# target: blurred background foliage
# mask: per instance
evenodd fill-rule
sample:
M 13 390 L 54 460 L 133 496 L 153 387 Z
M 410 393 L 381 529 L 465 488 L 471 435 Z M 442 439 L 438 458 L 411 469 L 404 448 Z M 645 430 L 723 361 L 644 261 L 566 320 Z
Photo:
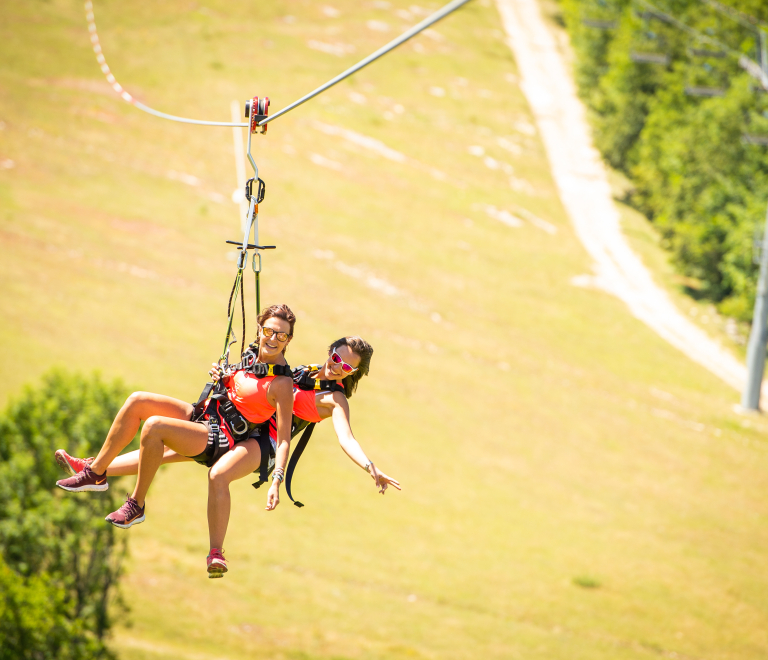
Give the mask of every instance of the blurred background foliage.
M 54 483 L 64 475 L 53 460 L 56 448 L 65 448 L 74 455 L 91 456 L 99 448 L 124 397 L 124 387 L 118 382 L 105 383 L 97 375 L 86 377 L 53 370 L 34 389 L 29 387 L 0 415 L 0 660 L 53 658 L 69 660 L 113 657 L 104 644 L 111 623 L 108 609 L 116 598 L 116 587 L 126 549 L 125 536 L 119 538 L 113 527 L 103 522 L 103 512 L 119 507 L 121 499 L 114 488 L 103 493 L 69 494 L 56 488 Z
M 768 24 L 768 5 L 762 0 L 731 1 L 732 19 L 704 0 L 660 0 L 654 4 L 629 0 L 562 0 L 563 14 L 576 54 L 575 70 L 578 87 L 593 116 L 596 145 L 610 165 L 626 174 L 633 184 L 628 200 L 656 224 L 677 268 L 689 278 L 689 294 L 712 300 L 724 314 L 749 321 L 754 303 L 757 268 L 754 257 L 754 241 L 762 230 L 768 199 L 768 147 L 758 142 L 768 137 L 768 95 L 739 63 L 739 54 L 760 61 L 760 27 Z M 655 9 L 675 17 L 695 30 L 689 32 L 661 19 Z

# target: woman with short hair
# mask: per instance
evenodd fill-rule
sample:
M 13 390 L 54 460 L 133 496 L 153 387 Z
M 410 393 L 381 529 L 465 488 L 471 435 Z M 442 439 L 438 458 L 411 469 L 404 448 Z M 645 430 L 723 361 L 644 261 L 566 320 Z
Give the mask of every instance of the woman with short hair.
M 107 521 L 120 528 L 128 528 L 145 520 L 145 496 L 159 466 L 164 462 L 176 462 L 172 457 L 166 461 L 167 448 L 186 460 L 195 460 L 211 467 L 221 458 L 231 452 L 239 456 L 245 447 L 250 458 L 259 453 L 258 434 L 267 433 L 269 420 L 276 415 L 276 436 L 273 441 L 277 465 L 284 468 L 288 460 L 293 400 L 292 379 L 284 355 L 293 333 L 296 317 L 287 305 L 271 305 L 258 316 L 258 344 L 254 345 L 249 367 L 237 370 L 222 381 L 223 391 L 213 394 L 206 403 L 203 419 L 191 422 L 195 406 L 171 397 L 143 392 L 132 394 L 118 413 L 99 454 L 72 477 L 56 482 L 59 487 L 70 492 L 101 491 L 108 489 L 107 472 L 110 465 L 131 441 L 144 420 L 136 466 L 138 477 L 133 493 L 122 507 L 106 517 Z M 229 504 L 227 498 L 221 498 L 209 506 L 209 516 L 229 517 Z M 274 481 L 268 493 L 267 510 L 273 510 L 279 502 L 280 481 Z M 57 460 L 69 464 L 57 451 Z M 226 512 L 219 513 L 216 507 L 226 508 Z

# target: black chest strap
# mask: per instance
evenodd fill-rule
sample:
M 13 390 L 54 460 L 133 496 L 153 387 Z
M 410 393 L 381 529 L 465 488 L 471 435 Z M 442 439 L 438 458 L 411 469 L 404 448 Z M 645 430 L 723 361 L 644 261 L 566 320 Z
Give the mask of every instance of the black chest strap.
M 303 365 L 293 370 L 293 379 L 294 383 L 300 390 L 307 391 L 328 391 L 333 392 L 338 391 L 345 395 L 345 390 L 339 381 L 331 380 L 318 380 L 310 375 L 316 365 L 312 365 L 309 367 Z
M 251 373 L 259 379 L 271 376 L 284 376 L 293 377 L 293 372 L 288 364 L 284 365 L 269 364 L 258 362 L 258 358 L 256 353 L 253 349 L 249 347 L 242 356 L 241 362 L 229 366 L 230 371 L 238 371 L 243 370 Z

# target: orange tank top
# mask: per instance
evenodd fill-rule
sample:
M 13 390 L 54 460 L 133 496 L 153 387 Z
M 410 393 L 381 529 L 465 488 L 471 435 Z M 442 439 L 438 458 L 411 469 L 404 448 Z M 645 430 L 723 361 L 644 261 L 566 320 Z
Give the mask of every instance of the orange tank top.
M 259 378 L 249 372 L 240 370 L 229 378 L 226 384 L 227 393 L 230 400 L 247 420 L 254 423 L 261 423 L 269 419 L 275 412 L 275 408 L 270 405 L 267 399 L 267 389 L 275 376 L 270 376 Z
M 316 396 L 317 392 L 313 390 L 302 390 L 297 387 L 294 387 L 293 395 L 294 399 L 293 410 L 294 415 L 303 420 L 316 423 L 321 422 L 323 418 L 319 414 L 316 404 Z

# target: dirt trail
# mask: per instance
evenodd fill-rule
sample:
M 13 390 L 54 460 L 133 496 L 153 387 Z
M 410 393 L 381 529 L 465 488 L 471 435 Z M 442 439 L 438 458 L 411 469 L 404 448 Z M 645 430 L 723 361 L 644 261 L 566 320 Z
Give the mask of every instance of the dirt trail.
M 746 380 L 746 367 L 678 311 L 664 290 L 654 283 L 650 273 L 631 249 L 620 230 L 620 218 L 613 202 L 605 168 L 599 154 L 593 146 L 584 108 L 578 97 L 567 65 L 551 30 L 546 24 L 537 0 L 496 0 L 508 41 L 518 64 L 521 88 L 533 111 L 562 201 L 575 227 L 577 235 L 594 261 L 594 277 L 582 278 L 623 300 L 634 315 L 675 347 L 740 391 Z

